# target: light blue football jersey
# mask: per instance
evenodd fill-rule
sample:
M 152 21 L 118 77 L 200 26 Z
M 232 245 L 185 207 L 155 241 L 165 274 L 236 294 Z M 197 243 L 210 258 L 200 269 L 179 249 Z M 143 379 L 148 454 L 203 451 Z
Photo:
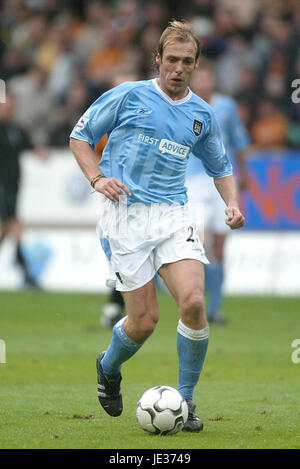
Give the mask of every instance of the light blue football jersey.
M 108 141 L 99 164 L 102 173 L 107 177 L 116 177 L 128 187 L 132 195 L 126 199 L 128 204 L 141 202 L 147 204 L 154 203 L 183 204 L 187 202 L 185 179 L 187 163 L 191 152 L 201 160 L 207 173 L 213 177 L 220 177 L 232 174 L 232 166 L 223 146 L 220 128 L 212 107 L 190 90 L 184 99 L 174 101 L 160 89 L 156 79 L 134 82 L 126 82 L 106 92 L 94 102 L 79 120 L 72 132 L 71 137 L 89 142 L 93 150 L 103 135 L 108 134 Z
M 250 142 L 247 130 L 241 120 L 235 100 L 229 96 L 218 93 L 214 93 L 210 104 L 214 109 L 222 131 L 222 139 L 228 156 L 234 167 L 236 162 L 235 159 L 236 152 L 248 146 Z M 189 176 L 205 171 L 202 164 L 200 160 L 191 155 L 188 162 L 186 175 Z

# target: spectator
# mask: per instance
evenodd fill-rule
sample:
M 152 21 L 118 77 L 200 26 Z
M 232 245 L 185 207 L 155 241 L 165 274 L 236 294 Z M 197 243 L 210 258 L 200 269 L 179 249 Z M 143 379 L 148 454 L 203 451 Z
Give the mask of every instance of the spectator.
M 39 146 L 43 146 L 47 144 L 49 131 L 50 121 L 52 114 L 55 113 L 52 101 L 47 88 L 47 75 L 44 70 L 36 66 L 31 66 L 25 75 L 21 75 L 11 79 L 8 83 L 9 88 L 16 99 L 15 119 L 17 123 L 30 133 L 32 139 L 35 145 Z
M 11 235 L 15 239 L 16 245 L 16 260 L 22 271 L 24 278 L 25 285 L 36 288 L 38 285 L 31 273 L 22 249 L 22 243 L 23 227 L 17 215 L 17 200 L 20 178 L 20 169 L 19 158 L 22 151 L 34 148 L 27 133 L 19 126 L 15 124 L 13 118 L 15 101 L 12 95 L 7 92 L 5 104 L 1 104 L 0 111 L 0 245 L 7 235 Z M 41 149 L 36 149 L 36 153 L 40 156 L 45 156 L 45 154 Z
M 253 145 L 264 148 L 276 148 L 285 146 L 287 142 L 288 119 L 275 102 L 269 98 L 265 98 L 259 102 L 258 107 L 257 116 L 251 128 L 251 134 Z
M 112 13 L 108 6 L 107 6 L 102 2 L 94 1 L 90 1 L 85 3 L 85 21 L 81 23 L 74 34 L 73 43 L 73 50 L 82 64 L 85 64 L 90 55 L 96 52 L 105 46 L 105 39 L 104 35 L 105 27 L 112 22 Z
M 89 104 L 89 91 L 84 81 L 79 79 L 79 78 L 71 84 L 61 102 L 57 107 L 55 115 L 55 119 L 52 119 L 51 128 L 49 139 L 49 145 L 56 147 L 63 147 L 68 139 L 71 132 L 76 123 L 86 108 Z
M 191 22 L 201 41 L 203 55 L 213 60 L 216 67 L 218 88 L 242 100 L 245 112 L 248 106 L 247 117 L 248 125 L 252 127 L 253 117 L 261 121 L 261 108 L 265 107 L 257 90 L 272 101 L 279 103 L 286 120 L 293 123 L 289 127 L 287 145 L 297 146 L 297 127 L 299 123 L 293 107 L 288 105 L 291 93 L 290 86 L 291 80 L 300 76 L 299 56 L 300 44 L 299 26 L 300 22 L 300 12 L 297 0 L 242 0 L 192 0 L 186 4 L 177 0 L 161 2 L 146 0 L 92 0 L 86 3 L 82 0 L 52 1 L 3 0 L 0 19 L 1 37 L 1 78 L 7 80 L 16 97 L 17 121 L 26 127 L 37 144 L 46 143 L 50 125 L 52 136 L 58 131 L 61 140 L 67 128 L 72 128 L 73 122 L 66 122 L 70 113 L 65 111 L 68 89 L 80 77 L 93 99 L 111 86 L 115 75 L 137 75 L 139 79 L 148 79 L 154 75 L 153 54 L 158 37 L 168 21 L 173 17 L 186 18 Z M 57 116 L 57 121 L 53 128 L 53 116 Z M 35 107 L 31 105 L 34 96 Z
M 74 55 L 71 51 L 69 42 L 67 38 L 63 36 L 60 39 L 57 44 L 57 53 L 49 72 L 47 86 L 49 93 L 49 95 L 57 101 L 62 98 L 65 94 L 76 72 L 76 59 Z

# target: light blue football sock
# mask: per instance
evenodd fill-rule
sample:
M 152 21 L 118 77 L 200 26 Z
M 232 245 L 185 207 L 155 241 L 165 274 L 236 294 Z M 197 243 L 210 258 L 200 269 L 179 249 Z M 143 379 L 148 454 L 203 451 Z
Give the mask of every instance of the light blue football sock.
M 177 331 L 177 349 L 179 361 L 179 369 L 178 390 L 185 399 L 193 399 L 193 392 L 195 387 L 198 382 L 205 360 L 209 338 L 209 326 L 201 330 L 193 330 L 184 325 L 180 319 L 179 321 Z
M 207 314 L 208 318 L 214 317 L 218 313 L 219 313 L 223 298 L 223 291 L 224 269 L 223 264 L 218 262 L 212 262 L 212 263 L 205 265 L 205 287 L 208 294 L 207 309 Z
M 109 346 L 102 360 L 101 361 L 101 365 L 104 373 L 109 375 L 118 374 L 121 369 L 121 365 L 135 354 L 140 348 L 142 344 L 136 342 L 129 337 L 126 333 L 124 329 L 123 324 L 126 318 L 127 317 L 123 317 L 113 328 L 113 333 L 111 341 Z

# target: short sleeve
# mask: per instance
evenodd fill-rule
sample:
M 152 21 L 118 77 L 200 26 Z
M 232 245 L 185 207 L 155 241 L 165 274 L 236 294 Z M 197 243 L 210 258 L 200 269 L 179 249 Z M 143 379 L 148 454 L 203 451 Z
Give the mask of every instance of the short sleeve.
M 87 141 L 92 147 L 94 149 L 96 145 L 105 134 L 109 134 L 115 127 L 118 117 L 119 110 L 124 98 L 126 97 L 128 89 L 123 84 L 108 91 L 99 97 L 82 116 L 78 121 L 73 130 L 70 137 L 81 140 Z
M 248 133 L 241 119 L 237 105 L 234 100 L 230 99 L 230 119 L 228 123 L 229 127 L 228 128 L 228 134 L 230 142 L 229 143 L 231 148 L 236 151 L 244 148 L 249 145 L 250 141 Z
M 214 112 L 211 108 L 211 114 L 210 119 L 207 123 L 207 127 L 205 135 L 200 139 L 193 149 L 193 154 L 197 157 L 201 159 L 205 170 L 208 175 L 215 178 L 227 176 L 232 174 L 232 165 L 228 156 L 226 153 L 222 138 L 221 130 Z

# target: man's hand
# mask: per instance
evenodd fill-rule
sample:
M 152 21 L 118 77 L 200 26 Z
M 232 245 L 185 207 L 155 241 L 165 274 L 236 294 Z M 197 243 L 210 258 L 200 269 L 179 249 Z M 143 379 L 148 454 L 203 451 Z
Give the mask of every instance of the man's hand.
M 237 229 L 243 227 L 245 223 L 245 219 L 244 217 L 238 208 L 234 206 L 228 206 L 225 211 L 226 214 L 228 218 L 226 219 L 226 223 L 232 230 Z
M 95 156 L 90 145 L 87 141 L 83 141 L 72 138 L 70 140 L 70 147 L 82 171 L 90 182 L 100 174 L 98 165 L 96 162 Z M 113 177 L 102 177 L 93 184 L 94 189 L 113 201 L 119 201 L 119 197 L 125 193 L 126 195 L 130 196 L 131 194 L 128 188 L 119 180 Z
M 132 196 L 129 190 L 125 184 L 124 184 L 116 178 L 112 177 L 103 177 L 97 181 L 94 185 L 94 189 L 99 192 L 103 194 L 108 198 L 113 201 L 119 201 L 119 197 L 124 194 L 124 191 L 128 196 Z
M 233 175 L 229 175 L 221 178 L 214 178 L 214 182 L 218 191 L 223 199 L 227 207 L 225 211 L 227 216 L 226 223 L 231 229 L 235 229 L 240 228 L 245 225 L 245 219 L 238 207 L 238 198 L 236 186 L 235 181 Z

